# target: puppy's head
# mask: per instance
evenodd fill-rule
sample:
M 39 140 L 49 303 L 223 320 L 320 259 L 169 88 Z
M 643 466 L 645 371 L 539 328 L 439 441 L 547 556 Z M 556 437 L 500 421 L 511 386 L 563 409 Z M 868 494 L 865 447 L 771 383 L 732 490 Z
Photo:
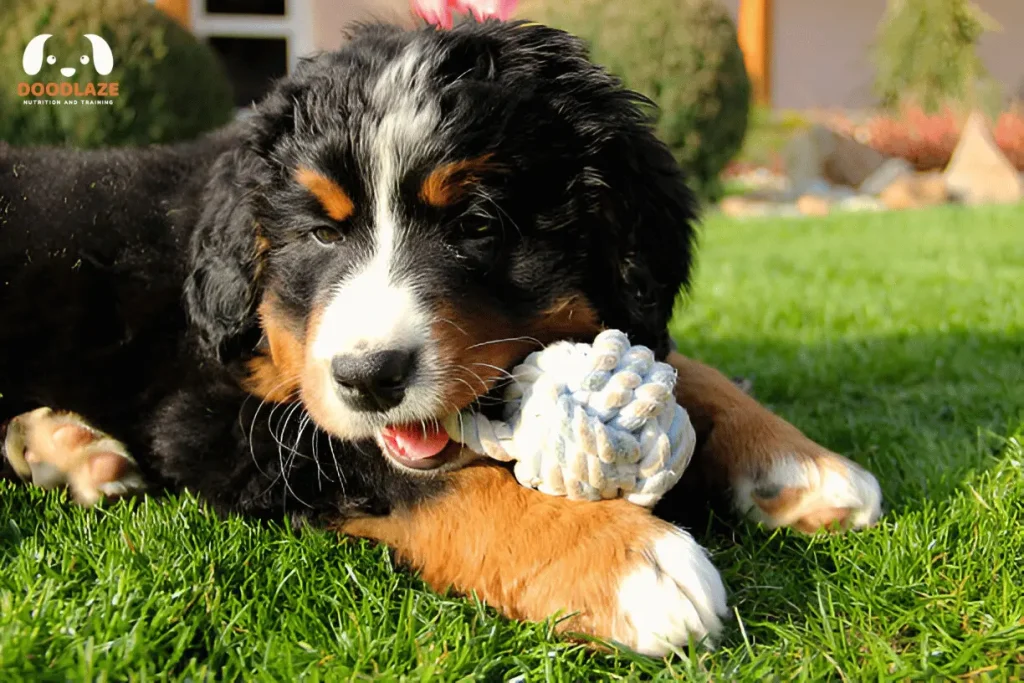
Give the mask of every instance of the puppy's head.
M 589 61 L 583 44 L 564 33 L 530 23 L 465 24 L 452 31 L 365 28 L 341 51 L 306 62 L 262 103 L 252 125 L 239 185 L 245 187 L 247 219 L 231 221 L 246 246 L 242 267 L 216 274 L 196 271 L 190 291 L 194 319 L 207 322 L 208 341 L 218 347 L 245 324 L 210 313 L 211 298 L 242 316 L 240 302 L 253 302 L 268 352 L 249 361 L 251 391 L 278 400 L 298 396 L 319 425 L 342 439 L 377 438 L 401 465 L 426 469 L 439 464 L 409 439 L 419 429 L 429 442 L 437 421 L 491 391 L 513 364 L 541 345 L 565 338 L 589 339 L 603 327 L 616 327 L 664 355 L 668 350 L 667 321 L 689 271 L 694 203 L 670 154 L 651 134 L 638 97 Z

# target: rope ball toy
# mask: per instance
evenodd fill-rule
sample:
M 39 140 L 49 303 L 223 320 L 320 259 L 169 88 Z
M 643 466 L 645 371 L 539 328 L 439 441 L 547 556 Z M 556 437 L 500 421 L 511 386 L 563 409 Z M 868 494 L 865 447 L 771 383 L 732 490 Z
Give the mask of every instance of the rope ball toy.
M 679 481 L 694 452 L 696 436 L 686 411 L 673 399 L 677 372 L 667 363 L 657 362 L 652 351 L 643 345 L 632 346 L 623 331 L 605 330 L 590 344 L 559 342 L 534 353 L 512 371 L 513 379 L 504 393 L 504 421 L 491 420 L 479 413 L 467 411 L 448 417 L 444 426 L 450 437 L 475 452 L 500 461 L 515 461 L 514 474 L 521 484 L 548 494 L 583 500 L 598 500 L 622 497 L 635 504 L 650 508 Z

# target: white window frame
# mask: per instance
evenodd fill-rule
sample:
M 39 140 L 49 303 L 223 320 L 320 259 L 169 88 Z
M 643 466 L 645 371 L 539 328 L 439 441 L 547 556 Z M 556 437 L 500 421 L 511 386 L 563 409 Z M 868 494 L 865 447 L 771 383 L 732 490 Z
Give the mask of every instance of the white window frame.
M 286 43 L 286 53 L 288 73 L 293 73 L 300 57 L 307 56 L 315 51 L 315 40 L 313 35 L 312 4 L 309 0 L 285 0 L 284 16 L 249 14 L 207 13 L 205 0 L 190 0 L 190 24 L 192 33 L 202 40 L 214 37 L 285 39 Z

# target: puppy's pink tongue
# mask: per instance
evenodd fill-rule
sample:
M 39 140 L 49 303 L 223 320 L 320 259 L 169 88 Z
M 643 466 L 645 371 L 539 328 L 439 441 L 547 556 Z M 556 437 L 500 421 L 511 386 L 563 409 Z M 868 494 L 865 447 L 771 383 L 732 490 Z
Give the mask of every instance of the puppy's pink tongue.
M 449 436 L 443 428 L 431 426 L 426 428 L 419 424 L 387 427 L 381 431 L 381 435 L 388 445 L 398 456 L 412 461 L 428 459 L 437 455 L 446 447 L 449 441 Z

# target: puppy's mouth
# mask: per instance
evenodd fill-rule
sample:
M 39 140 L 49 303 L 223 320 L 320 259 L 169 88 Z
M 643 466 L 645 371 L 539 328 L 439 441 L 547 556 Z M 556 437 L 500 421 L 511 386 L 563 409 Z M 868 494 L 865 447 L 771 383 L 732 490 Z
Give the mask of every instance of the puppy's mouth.
M 412 424 L 387 426 L 379 431 L 377 438 L 383 452 L 393 461 L 402 468 L 424 472 L 437 470 L 453 462 L 462 450 L 461 445 L 452 441 L 444 427 L 434 422 L 429 424 Z

